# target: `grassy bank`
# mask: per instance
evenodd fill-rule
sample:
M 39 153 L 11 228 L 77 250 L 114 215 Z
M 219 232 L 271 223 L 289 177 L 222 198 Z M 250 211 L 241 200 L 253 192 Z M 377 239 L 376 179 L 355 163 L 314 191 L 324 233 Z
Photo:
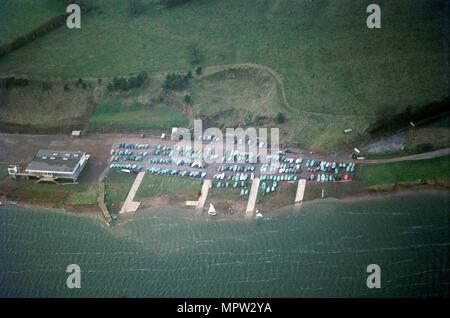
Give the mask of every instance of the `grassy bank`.
M 302 147 L 328 150 L 350 144 L 366 131 L 380 113 L 402 111 L 409 105 L 415 107 L 445 98 L 448 93 L 448 75 L 450 66 L 447 62 L 448 14 L 442 1 L 413 1 L 405 0 L 382 2 L 383 26 L 381 30 L 370 30 L 364 25 L 367 17 L 366 8 L 370 1 L 317 1 L 277 0 L 243 1 L 238 0 L 218 1 L 197 0 L 171 9 L 159 5 L 159 1 L 147 0 L 145 13 L 135 15 L 130 13 L 125 2 L 96 0 L 102 14 L 91 12 L 84 15 L 81 30 L 59 29 L 3 58 L 0 62 L 0 71 L 71 76 L 119 76 L 144 70 L 154 73 L 193 69 L 198 65 L 202 66 L 251 62 L 269 66 L 281 74 L 291 108 L 285 112 L 287 119 L 285 140 L 298 141 Z M 233 105 L 242 110 L 250 106 L 241 98 L 246 96 L 246 83 L 240 83 L 243 90 L 234 100 L 230 96 L 222 103 L 224 122 L 229 115 L 234 116 Z M 201 90 L 194 96 L 203 102 L 195 107 L 201 111 L 208 111 L 209 104 L 215 97 L 206 96 Z M 203 85 L 205 89 L 228 94 L 226 85 L 219 83 L 213 86 Z M 346 128 L 353 128 L 353 132 L 347 135 L 342 132 Z
M 119 202 L 125 201 L 127 195 L 129 191 L 134 180 L 135 175 L 130 174 L 121 172 L 114 170 L 109 171 L 104 181 L 105 185 L 105 201 L 108 206 L 112 206 Z
M 425 180 L 441 180 L 450 178 L 450 170 L 448 169 L 450 156 L 445 156 L 437 158 L 425 160 L 409 161 L 385 164 L 367 165 L 360 165 L 358 171 L 358 178 L 363 181 L 369 186 L 377 186 L 389 184 L 393 184 L 416 181 L 420 179 Z
M 168 200 L 168 202 L 182 203 L 186 200 L 195 200 L 201 188 L 201 181 L 193 179 L 164 176 L 158 176 L 146 174 L 136 195 L 137 200 L 156 198 L 163 198 Z M 124 202 L 135 179 L 136 175 L 122 172 L 115 170 L 110 170 L 105 180 L 106 191 L 105 202 L 114 210 L 120 210 L 120 202 Z
M 165 197 L 169 199 L 169 201 L 182 202 L 185 200 L 195 200 L 200 192 L 202 181 L 190 178 L 173 177 L 152 175 L 150 174 L 146 174 L 136 195 L 137 198 Z
M 148 106 L 140 104 L 125 105 L 118 103 L 105 103 L 96 107 L 96 111 L 91 118 L 90 116 L 89 123 L 97 129 L 130 130 L 141 130 L 162 129 L 166 129 L 179 126 L 183 127 L 188 125 L 189 121 L 187 117 L 180 113 L 175 112 L 163 104 L 157 104 L 153 106 Z
M 253 67 L 231 67 L 218 70 L 194 80 L 189 90 L 193 100 L 193 109 L 197 118 L 201 118 L 206 121 L 209 125 L 217 127 L 256 126 L 275 123 L 274 119 L 279 112 L 286 112 L 283 102 L 275 80 L 271 74 L 264 70 Z
M 10 198 L 19 201 L 19 202 L 53 207 L 74 206 L 94 206 L 97 204 L 98 194 L 98 186 L 95 184 L 80 184 L 60 185 L 45 183 L 36 184 L 34 180 L 18 180 L 14 181 L 9 179 L 5 179 L 0 184 L 0 191 L 8 194 Z

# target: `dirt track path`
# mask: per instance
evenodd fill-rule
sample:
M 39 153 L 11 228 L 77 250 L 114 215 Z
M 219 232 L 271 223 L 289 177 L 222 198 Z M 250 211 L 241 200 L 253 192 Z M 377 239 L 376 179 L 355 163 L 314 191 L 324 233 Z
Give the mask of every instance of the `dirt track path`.
M 358 163 L 365 164 L 377 164 L 390 163 L 406 161 L 420 160 L 429 159 L 435 158 L 447 155 L 450 155 L 450 148 L 444 148 L 446 149 L 442 149 L 428 152 L 419 154 L 400 157 L 387 159 L 367 160 L 361 161 Z

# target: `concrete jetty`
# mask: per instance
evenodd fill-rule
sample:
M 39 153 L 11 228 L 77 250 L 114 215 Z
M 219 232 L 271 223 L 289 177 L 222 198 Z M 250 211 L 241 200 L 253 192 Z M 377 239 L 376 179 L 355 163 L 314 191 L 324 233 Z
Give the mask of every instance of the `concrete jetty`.
M 260 180 L 259 178 L 255 178 L 252 182 L 252 186 L 250 192 L 246 210 L 245 217 L 247 219 L 251 219 L 253 216 L 255 209 L 256 201 L 259 188 Z
M 98 200 L 99 206 L 101 210 L 105 220 L 108 226 L 110 226 L 112 221 L 111 216 L 108 210 L 104 200 L 105 196 L 105 185 L 102 181 L 100 182 L 99 183 L 99 195 Z
M 121 214 L 126 213 L 132 213 L 136 212 L 139 207 L 141 203 L 142 202 L 136 202 L 135 203 L 134 198 L 136 194 L 145 175 L 145 172 L 139 172 L 129 192 L 125 202 L 122 207 L 121 211 L 120 212 Z
M 303 201 L 306 184 L 306 179 L 300 179 L 298 182 L 298 184 L 295 198 L 294 203 L 294 207 L 299 208 L 300 208 Z
M 201 194 L 197 202 L 196 208 L 197 212 L 197 214 L 201 214 L 203 210 L 207 197 L 211 184 L 211 180 L 207 179 L 208 180 L 204 180 L 201 191 Z

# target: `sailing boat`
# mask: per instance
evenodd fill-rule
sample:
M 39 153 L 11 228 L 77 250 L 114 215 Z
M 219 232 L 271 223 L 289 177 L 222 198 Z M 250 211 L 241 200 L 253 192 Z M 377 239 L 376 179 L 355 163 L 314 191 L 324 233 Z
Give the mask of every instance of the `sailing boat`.
M 215 216 L 217 215 L 217 213 L 212 203 L 211 202 L 209 207 L 208 214 L 208 215 Z

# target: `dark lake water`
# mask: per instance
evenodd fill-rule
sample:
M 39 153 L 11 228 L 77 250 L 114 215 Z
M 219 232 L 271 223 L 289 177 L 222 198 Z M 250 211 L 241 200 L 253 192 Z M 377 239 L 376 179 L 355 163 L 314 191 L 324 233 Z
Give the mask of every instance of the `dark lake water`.
M 97 219 L 64 213 L 10 206 L 0 206 L 0 297 L 98 297 L 102 296 L 125 297 L 339 297 L 398 297 L 447 296 L 450 281 L 448 255 L 450 242 L 448 222 L 449 216 L 449 194 L 398 195 L 360 200 L 353 202 L 326 201 L 305 203 L 300 214 L 291 214 L 288 208 L 278 217 L 250 223 L 235 221 L 210 222 L 193 218 L 155 216 L 143 213 L 112 228 L 107 228 Z M 381 289 L 368 289 L 366 284 L 368 264 L 378 264 L 381 268 Z M 78 264 L 81 269 L 81 289 L 68 289 L 66 285 L 68 264 Z

